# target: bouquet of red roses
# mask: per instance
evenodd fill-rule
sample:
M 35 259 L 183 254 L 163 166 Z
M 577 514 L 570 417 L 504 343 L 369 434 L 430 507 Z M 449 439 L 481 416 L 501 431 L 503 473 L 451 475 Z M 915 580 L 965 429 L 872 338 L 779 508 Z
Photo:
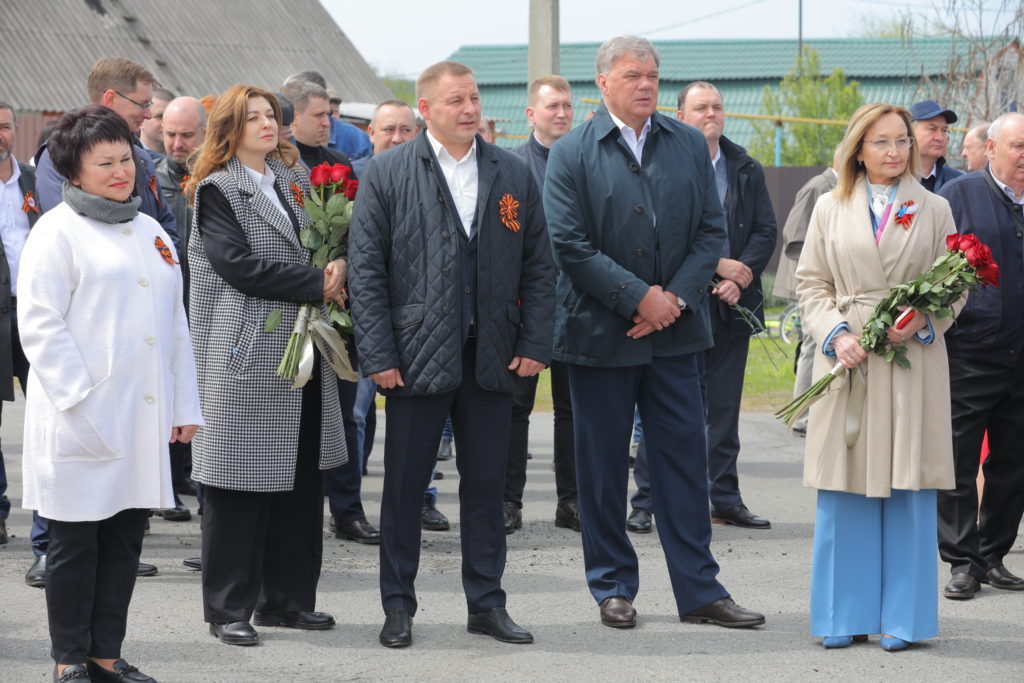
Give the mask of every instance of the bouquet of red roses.
M 946 237 L 947 253 L 936 260 L 929 270 L 908 283 L 892 288 L 887 296 L 876 307 L 865 325 L 860 338 L 860 344 L 867 352 L 879 355 L 903 368 L 909 369 L 911 365 L 906 356 L 906 346 L 892 345 L 887 335 L 888 328 L 892 326 L 902 329 L 916 313 L 933 314 L 937 319 L 953 316 L 952 306 L 968 290 L 990 285 L 998 288 L 999 269 L 992 257 L 991 250 L 974 235 L 954 233 Z M 830 372 L 776 413 L 776 417 L 789 424 L 806 411 L 828 388 L 834 379 L 847 370 L 837 362 Z
M 359 181 L 349 177 L 351 169 L 341 164 L 329 165 L 325 163 L 311 169 L 310 175 L 311 191 L 308 205 L 297 186 L 292 187 L 297 201 L 306 211 L 313 224 L 299 232 L 300 242 L 312 252 L 310 262 L 313 267 L 324 269 L 343 253 Z M 305 304 L 301 307 L 284 355 L 277 369 L 278 377 L 294 380 L 292 388 L 300 388 L 310 379 L 313 367 L 315 346 L 341 379 L 355 381 L 359 378 L 351 366 L 341 333 L 351 336 L 352 322 L 349 313 L 333 301 L 328 304 L 328 321 L 322 319 L 320 306 L 316 304 Z M 273 311 L 266 322 L 267 332 L 275 329 L 280 321 L 280 311 Z

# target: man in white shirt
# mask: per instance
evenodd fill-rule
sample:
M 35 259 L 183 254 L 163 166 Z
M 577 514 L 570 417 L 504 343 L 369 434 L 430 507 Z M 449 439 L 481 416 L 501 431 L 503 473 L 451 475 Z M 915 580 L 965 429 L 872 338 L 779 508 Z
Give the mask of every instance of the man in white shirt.
M 35 195 L 35 173 L 32 167 L 18 162 L 12 154 L 17 134 L 17 119 L 12 105 L 0 100 L 0 236 L 2 240 L 0 251 L 0 401 L 14 401 L 13 378 L 18 378 L 22 392 L 26 388 L 28 364 L 21 347 L 17 324 L 16 307 L 18 265 L 22 251 L 30 229 L 40 214 Z M 6 523 L 11 505 L 6 495 L 7 481 L 2 452 L 0 452 L 0 545 L 8 542 Z
M 453 62 L 442 62 L 426 69 L 417 81 L 417 106 L 428 128 L 415 139 L 377 154 L 362 177 L 350 232 L 350 285 L 357 346 L 363 371 L 388 398 L 386 406 L 385 476 L 381 514 L 381 595 L 386 617 L 379 641 L 386 647 L 405 647 L 412 643 L 411 627 L 417 604 L 414 586 L 420 551 L 422 493 L 430 480 L 444 419 L 450 412 L 457 444 L 464 588 L 469 612 L 467 630 L 509 643 L 532 643 L 533 636 L 510 619 L 501 583 L 506 554 L 502 499 L 515 376 L 533 377 L 550 361 L 554 300 L 554 273 L 538 187 L 523 160 L 485 141 L 476 133 L 481 114 L 479 90 L 469 67 Z

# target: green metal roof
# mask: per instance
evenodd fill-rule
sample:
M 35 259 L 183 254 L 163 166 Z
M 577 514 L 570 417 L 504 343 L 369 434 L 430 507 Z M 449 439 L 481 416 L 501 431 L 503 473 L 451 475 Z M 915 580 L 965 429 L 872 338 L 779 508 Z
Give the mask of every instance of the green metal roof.
M 688 40 L 684 41 L 653 41 L 661 58 L 660 75 L 663 80 L 683 81 L 704 80 L 715 81 L 761 79 L 780 80 L 793 65 L 797 50 L 797 42 L 793 40 Z M 890 78 L 919 77 L 923 72 L 932 75 L 944 73 L 955 45 L 950 39 L 928 37 L 905 41 L 898 38 L 851 38 L 806 40 L 803 45 L 818 52 L 822 73 L 827 75 L 836 67 L 841 67 L 849 78 Z M 523 45 L 472 45 L 461 47 L 449 58 L 472 66 L 480 85 L 525 84 L 527 79 L 527 47 Z M 562 44 L 560 52 L 561 74 L 573 83 L 593 81 L 595 74 L 594 60 L 599 43 Z

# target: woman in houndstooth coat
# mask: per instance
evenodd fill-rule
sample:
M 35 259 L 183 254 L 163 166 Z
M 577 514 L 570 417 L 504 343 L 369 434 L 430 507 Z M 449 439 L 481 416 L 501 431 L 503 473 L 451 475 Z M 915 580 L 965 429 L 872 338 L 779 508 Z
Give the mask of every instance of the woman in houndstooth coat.
M 310 224 L 302 207 L 309 180 L 291 169 L 298 152 L 278 137 L 282 114 L 272 93 L 239 84 L 225 91 L 211 111 L 205 143 L 193 165 L 188 190 L 194 201 L 194 219 L 188 247 L 190 271 L 190 319 L 205 426 L 193 442 L 193 478 L 204 485 L 202 560 L 204 613 L 212 634 L 228 644 L 252 645 L 259 639 L 249 622 L 255 610 L 255 624 L 324 630 L 335 625 L 331 615 L 313 611 L 322 557 L 323 489 L 321 470 L 341 465 L 347 459 L 336 380 L 330 366 L 317 359 L 312 378 L 299 392 L 275 374 L 301 304 L 343 299 L 344 261 L 339 261 L 322 270 L 309 266 L 310 254 L 299 242 L 298 231 Z M 265 322 L 273 310 L 281 313 L 281 323 L 269 332 Z

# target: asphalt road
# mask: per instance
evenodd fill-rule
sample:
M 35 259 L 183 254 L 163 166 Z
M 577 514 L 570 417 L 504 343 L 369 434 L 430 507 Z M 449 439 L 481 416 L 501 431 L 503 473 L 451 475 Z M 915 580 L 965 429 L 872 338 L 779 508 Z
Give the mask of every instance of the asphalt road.
M 137 581 L 123 656 L 162 682 L 338 681 L 730 680 L 1024 680 L 1024 594 L 984 588 L 975 599 L 961 603 L 940 599 L 940 636 L 901 653 L 884 653 L 874 637 L 870 643 L 828 652 L 808 632 L 808 595 L 814 492 L 800 486 L 802 443 L 766 414 L 744 414 L 742 421 L 741 483 L 750 509 L 773 520 L 771 531 L 753 531 L 715 526 L 713 550 L 722 568 L 720 578 L 740 604 L 766 613 L 767 625 L 751 631 L 679 623 L 657 534 L 631 536 L 640 557 L 642 584 L 636 602 L 641 624 L 632 630 L 610 629 L 599 624 L 597 609 L 585 586 L 579 534 L 553 526 L 552 420 L 548 413 L 533 418 L 523 529 L 510 536 L 505 582 L 511 615 L 535 634 L 535 645 L 510 645 L 465 633 L 466 607 L 461 591 L 456 468 L 453 460 L 442 464 L 439 508 L 454 522 L 451 532 L 425 532 L 418 586 L 420 609 L 414 624 L 414 645 L 401 651 L 387 650 L 376 642 L 382 619 L 377 582 L 378 547 L 339 541 L 325 531 L 325 553 L 318 608 L 333 613 L 339 626 L 327 632 L 300 632 L 275 628 L 260 628 L 261 645 L 249 649 L 223 645 L 209 635 L 202 618 L 199 575 L 182 567 L 181 559 L 200 554 L 198 521 L 172 523 L 154 517 L 141 559 L 159 566 L 160 575 Z M 14 506 L 8 528 L 14 538 L 0 549 L 0 683 L 48 681 L 51 669 L 43 590 L 28 588 L 22 578 L 32 561 L 28 533 L 31 514 L 16 507 L 20 502 L 21 402 L 4 404 L 2 438 Z M 377 520 L 382 479 L 380 438 L 364 483 L 364 503 L 371 521 Z M 1006 565 L 1024 574 L 1024 545 L 1019 537 Z M 948 574 L 942 565 L 937 591 Z M 184 500 L 195 511 L 194 498 Z

